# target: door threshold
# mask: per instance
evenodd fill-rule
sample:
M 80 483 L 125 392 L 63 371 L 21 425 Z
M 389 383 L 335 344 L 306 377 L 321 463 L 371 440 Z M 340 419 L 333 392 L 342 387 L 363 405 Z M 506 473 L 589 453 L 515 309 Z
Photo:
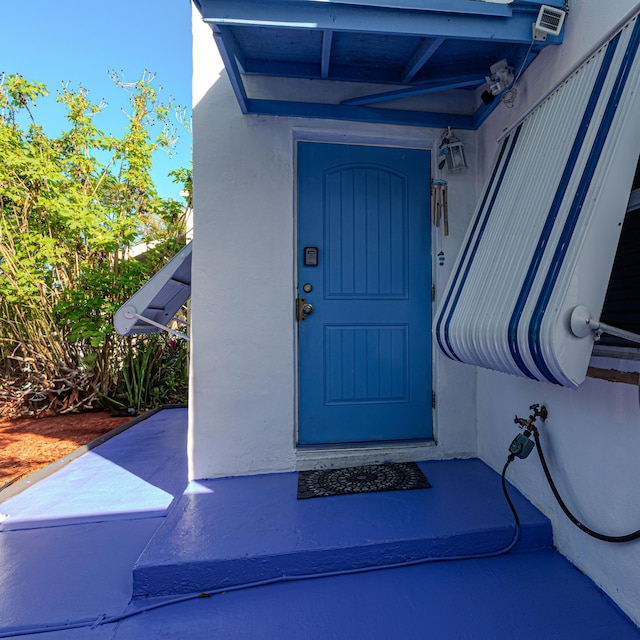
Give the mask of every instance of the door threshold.
M 386 441 L 372 441 L 362 442 L 340 443 L 302 444 L 297 445 L 297 451 L 339 451 L 356 450 L 358 451 L 374 449 L 379 450 L 384 449 L 422 446 L 427 445 L 432 446 L 436 444 L 434 439 L 423 439 L 402 440 Z
M 296 470 L 305 470 L 323 468 L 335 468 L 360 465 L 405 462 L 433 459 L 440 457 L 435 439 L 421 440 L 354 443 L 311 445 L 298 445 L 296 452 Z

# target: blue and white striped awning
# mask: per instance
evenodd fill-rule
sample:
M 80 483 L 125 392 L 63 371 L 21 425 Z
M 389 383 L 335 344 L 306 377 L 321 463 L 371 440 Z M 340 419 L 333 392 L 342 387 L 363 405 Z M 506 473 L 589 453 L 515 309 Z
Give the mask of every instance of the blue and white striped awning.
M 596 319 L 601 311 L 640 150 L 640 24 L 636 16 L 596 51 L 503 139 L 439 308 L 434 327 L 439 348 L 451 358 L 490 369 L 575 388 L 584 380 L 593 346 L 593 335 L 576 336 L 569 325 L 574 308 L 584 305 Z

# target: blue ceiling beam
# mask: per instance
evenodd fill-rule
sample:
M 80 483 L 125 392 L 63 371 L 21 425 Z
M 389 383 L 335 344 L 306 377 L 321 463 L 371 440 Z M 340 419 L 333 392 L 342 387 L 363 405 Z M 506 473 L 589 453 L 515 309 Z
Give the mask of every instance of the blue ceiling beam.
M 321 73 L 321 65 L 317 62 L 281 61 L 277 61 L 257 59 L 251 59 L 246 61 L 246 65 L 243 69 L 247 75 L 260 75 L 276 77 L 287 77 L 296 78 L 317 79 Z
M 429 11 L 438 11 L 450 13 L 458 13 L 503 16 L 512 16 L 511 4 L 487 3 L 479 4 L 478 0 L 339 0 L 340 4 L 359 6 L 406 10 Z M 312 2 L 325 2 L 328 0 L 306 0 Z M 540 0 L 541 5 L 545 0 Z
M 225 48 L 229 55 L 234 56 L 237 62 L 240 67 L 240 71 L 243 72 L 247 62 L 243 53 L 230 27 L 221 26 L 214 30 L 214 36 L 218 35 L 219 41 Z
M 354 106 L 384 102 L 392 100 L 427 94 L 473 86 L 479 86 L 487 81 L 483 76 L 473 75 L 436 81 L 428 83 L 422 83 L 413 87 L 398 90 L 363 96 L 342 101 L 341 104 Z
M 418 72 L 435 53 L 445 41 L 445 37 L 440 37 L 433 39 L 427 38 L 417 49 L 405 67 L 402 74 L 402 83 L 409 83 Z
M 329 30 L 324 30 L 322 34 L 321 57 L 321 78 L 326 79 L 329 75 L 329 69 L 331 54 L 331 48 L 333 36 L 333 31 Z
M 308 0 L 199 0 L 204 21 L 219 25 L 254 26 L 328 30 L 358 33 L 362 32 L 395 35 L 442 38 L 527 44 L 531 42 L 531 27 L 535 14 L 529 11 L 514 13 L 511 17 L 471 14 L 456 14 L 455 18 L 444 12 L 390 9 L 372 6 L 365 7 Z M 547 44 L 558 44 L 562 41 L 560 36 L 548 38 Z M 476 3 L 483 5 L 490 3 Z
M 258 115 L 267 115 L 327 119 L 385 124 L 406 125 L 436 128 L 445 128 L 449 126 L 462 130 L 470 130 L 475 128 L 472 115 L 412 111 L 327 104 L 271 100 L 255 99 L 249 99 L 247 103 L 248 113 Z
M 233 89 L 242 112 L 246 114 L 248 112 L 247 103 L 247 96 L 234 51 L 238 51 L 237 44 L 230 31 L 222 27 L 214 26 L 213 29 L 214 38 L 217 45 L 223 62 L 228 74 Z
M 530 10 L 537 11 L 543 4 L 567 10 L 567 0 L 516 0 L 511 4 L 505 4 L 486 2 L 480 3 L 476 0 L 339 0 L 339 4 L 359 6 L 385 8 L 403 10 L 430 11 L 438 11 L 450 13 L 459 13 L 504 16 L 511 16 L 514 11 Z M 200 11 L 205 0 L 194 0 L 195 4 Z M 300 2 L 321 2 L 326 4 L 328 0 L 296 0 Z M 261 0 L 268 3 L 270 0 Z
M 335 55 L 332 55 L 330 66 L 327 76 L 321 76 L 321 64 L 320 55 L 316 61 L 291 61 L 251 58 L 244 58 L 241 64 L 241 72 L 247 75 L 256 75 L 311 79 L 318 79 L 322 77 L 329 80 L 395 85 L 406 85 L 411 83 L 403 80 L 403 70 L 391 64 L 387 66 L 337 63 Z M 440 82 L 445 83 L 456 76 L 449 74 L 449 76 L 426 81 L 422 80 L 412 86 L 427 87 Z M 507 56 L 516 69 L 520 69 L 521 61 Z M 540 51 L 541 46 L 533 49 L 535 55 Z M 489 71 L 488 66 L 486 70 L 482 75 L 487 75 Z
M 476 111 L 473 116 L 473 129 L 478 129 L 482 124 L 496 108 L 501 102 L 500 97 L 497 97 L 488 105 L 483 102 L 482 101 L 479 107 Z
M 430 11 L 439 11 L 449 13 L 456 13 L 490 15 L 507 17 L 512 15 L 513 7 L 547 4 L 554 6 L 564 6 L 566 0 L 516 0 L 515 4 L 505 4 L 486 2 L 480 3 L 476 0 L 342 0 L 336 0 L 333 4 L 383 8 L 401 10 Z M 294 2 L 311 4 L 321 2 L 325 4 L 335 0 L 293 0 Z M 194 3 L 201 13 L 206 0 L 194 0 Z M 271 0 L 255 0 L 259 2 L 267 2 Z
M 265 76 L 316 79 L 320 78 L 321 64 L 314 62 L 289 62 L 251 59 L 246 61 L 242 71 L 248 75 L 261 75 Z M 330 73 L 329 80 L 340 81 L 391 84 L 400 85 L 400 75 L 397 70 L 362 66 L 336 64 L 332 62 L 330 66 Z
M 534 8 L 537 12 L 542 4 L 566 10 L 568 10 L 568 0 L 517 0 L 511 5 L 516 10 L 526 8 Z

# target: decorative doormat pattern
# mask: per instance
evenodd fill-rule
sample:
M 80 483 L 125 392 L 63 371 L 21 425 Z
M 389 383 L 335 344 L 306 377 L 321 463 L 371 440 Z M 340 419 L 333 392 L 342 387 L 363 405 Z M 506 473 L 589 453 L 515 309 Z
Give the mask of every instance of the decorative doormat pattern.
M 359 493 L 432 488 L 431 485 L 415 462 L 405 463 L 384 464 L 360 466 L 338 469 L 303 471 L 299 472 L 297 499 L 302 499 Z

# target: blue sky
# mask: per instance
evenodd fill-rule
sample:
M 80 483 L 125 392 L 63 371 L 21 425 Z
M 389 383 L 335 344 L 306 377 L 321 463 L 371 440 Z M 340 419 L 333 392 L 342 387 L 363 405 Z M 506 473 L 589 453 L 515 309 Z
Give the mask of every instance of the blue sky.
M 45 83 L 53 95 L 66 80 L 76 87 L 81 83 L 89 91 L 93 102 L 107 101 L 109 105 L 95 122 L 106 132 L 121 135 L 126 125 L 126 117 L 121 110 L 126 104 L 126 93 L 116 87 L 107 74 L 107 70 L 123 70 L 125 81 L 138 80 L 145 69 L 157 73 L 154 86 L 163 88 L 161 97 L 173 96 L 177 103 L 191 109 L 191 12 L 189 0 L 114 0 L 99 3 L 75 0 L 31 0 L 25 3 L 18 0 L 0 0 L 0 72 L 19 73 L 28 79 Z M 174 168 L 189 166 L 191 155 L 191 135 L 176 122 L 181 138 L 172 159 L 163 152 L 154 157 L 154 177 L 162 196 L 178 198 L 180 188 L 165 177 Z M 55 103 L 55 95 L 43 100 L 37 111 L 37 118 L 49 135 L 56 135 L 65 124 L 63 107 Z

